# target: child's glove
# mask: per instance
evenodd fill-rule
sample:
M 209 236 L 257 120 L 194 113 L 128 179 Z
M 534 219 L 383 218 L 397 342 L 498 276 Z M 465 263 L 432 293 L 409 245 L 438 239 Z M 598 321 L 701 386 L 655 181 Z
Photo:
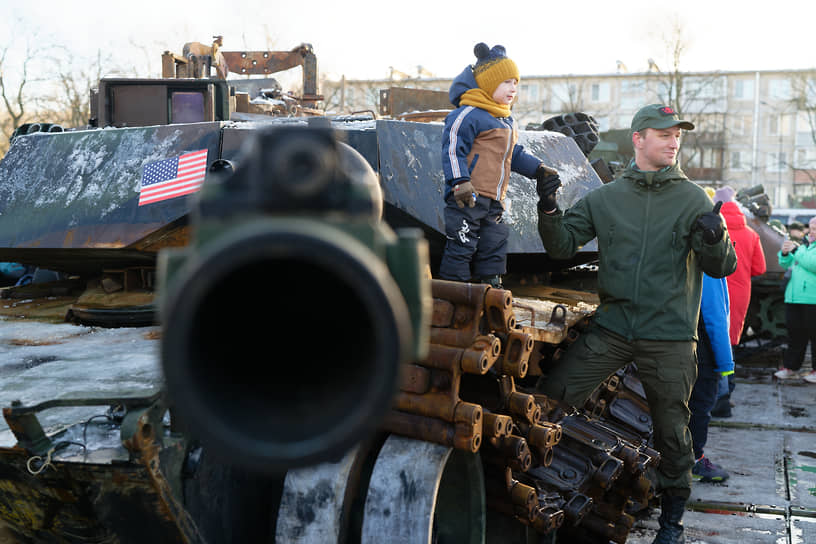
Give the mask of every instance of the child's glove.
M 714 245 L 722 239 L 724 228 L 723 219 L 719 212 L 722 205 L 722 201 L 718 201 L 711 212 L 706 212 L 700 215 L 695 224 L 695 229 L 703 232 L 703 241 L 708 245 Z
M 557 208 L 556 196 L 555 195 L 557 190 L 561 185 L 560 179 L 556 170 L 541 164 L 536 171 L 536 189 L 539 196 L 539 201 L 538 206 L 539 210 L 546 212 L 551 212 Z
M 463 208 L 466 205 L 471 208 L 475 207 L 476 203 L 476 195 L 474 187 L 470 181 L 465 181 L 453 187 L 453 196 L 459 208 Z

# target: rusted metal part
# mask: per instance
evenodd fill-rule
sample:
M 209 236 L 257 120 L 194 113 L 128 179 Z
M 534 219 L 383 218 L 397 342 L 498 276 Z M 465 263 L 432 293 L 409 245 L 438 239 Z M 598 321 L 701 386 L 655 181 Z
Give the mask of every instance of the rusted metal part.
M 450 371 L 454 367 L 458 367 L 464 372 L 483 375 L 493 366 L 498 357 L 501 344 L 497 337 L 490 335 L 482 337 L 478 337 L 469 348 L 436 344 L 431 343 L 428 358 L 422 364 L 434 368 Z
M 483 410 L 483 434 L 486 439 L 494 437 L 499 437 L 508 436 L 512 433 L 513 419 L 509 416 L 501 414 L 496 414 L 486 410 Z
M 580 329 L 585 323 L 586 318 L 594 312 L 596 305 L 581 301 L 575 301 L 570 303 L 528 298 L 514 298 L 512 304 L 516 311 L 517 323 L 524 332 L 532 335 L 535 341 L 556 345 L 577 338 Z M 574 328 L 577 329 L 572 333 L 568 332 Z
M 481 434 L 474 424 L 470 426 L 463 423 L 454 424 L 438 419 L 392 410 L 385 417 L 382 428 L 392 433 L 453 447 L 457 449 L 474 452 L 478 451 L 481 445 Z
M 487 318 L 489 327 L 493 330 L 500 332 L 509 332 L 515 329 L 516 322 L 516 318 L 512 308 L 512 295 L 510 291 L 498 289 L 489 288 L 485 296 L 485 311 Z
M 513 478 L 512 469 L 506 468 L 504 491 L 500 489 L 497 474 L 492 474 L 490 480 L 486 480 L 487 501 L 490 508 L 494 510 L 513 517 L 521 523 L 533 527 L 537 532 L 548 533 L 557 529 L 562 525 L 565 518 L 565 513 L 560 506 L 565 502 L 559 498 L 554 501 L 548 497 L 539 497 L 535 489 Z
M 415 364 L 407 364 L 402 366 L 400 389 L 409 393 L 422 394 L 428 392 L 430 388 L 431 373 L 429 369 Z
M 485 466 L 485 484 L 487 499 L 487 505 L 491 509 L 513 517 L 525 524 L 529 524 L 534 517 L 534 513 L 538 503 L 535 489 L 513 478 L 513 473 L 509 466 L 503 469 L 493 466 Z
M 453 108 L 447 92 L 422 89 L 395 87 L 380 90 L 379 115 L 405 118 L 403 114 L 418 112 L 424 110 L 437 110 L 433 113 L 441 113 L 443 117 Z
M 489 286 L 482 284 L 475 284 L 455 282 L 440 280 L 433 280 L 432 285 L 432 295 L 434 299 L 434 308 L 430 338 L 432 344 L 436 344 L 463 347 L 470 347 L 480 334 L 480 322 L 485 310 L 485 296 Z M 435 310 L 441 300 L 442 310 Z
M 408 372 L 384 428 L 392 432 L 472 451 L 479 451 L 486 473 L 488 508 L 511 517 L 541 533 L 553 532 L 568 519 L 576 534 L 619 541 L 628 535 L 632 519 L 623 511 L 628 499 L 646 505 L 653 491 L 645 472 L 659 462 L 659 455 L 645 444 L 649 434 L 633 426 L 642 414 L 637 380 L 616 374 L 594 393 L 586 407 L 590 412 L 577 412 L 543 395 L 529 392 L 529 379 L 578 339 L 593 306 L 543 301 L 514 301 L 511 292 L 482 285 L 432 280 L 434 303 L 429 357 L 407 367 Z M 621 403 L 615 418 L 609 409 L 612 403 Z M 517 319 L 516 313 L 527 316 L 527 321 Z
M 552 448 L 560 442 L 562 435 L 561 425 L 549 422 L 541 421 L 536 424 L 530 426 L 526 434 L 527 438 L 531 445 L 541 448 Z
M 192 544 L 205 544 L 205 540 L 185 508 L 172 491 L 169 483 L 160 469 L 161 465 L 159 454 L 164 447 L 162 438 L 163 430 L 161 419 L 166 409 L 163 403 L 155 403 L 150 406 L 137 412 L 130 412 L 123 424 L 123 444 L 131 453 L 137 462 L 144 466 L 149 476 L 154 489 L 160 500 L 157 506 L 179 529 L 180 542 Z M 127 429 L 126 425 L 128 416 L 134 418 L 135 428 Z M 183 444 L 176 444 L 175 448 L 181 448 L 183 454 Z M 126 430 L 133 431 L 129 436 L 124 436 Z
M 444 392 L 431 392 L 421 395 L 405 392 L 399 392 L 395 398 L 394 405 L 397 410 L 440 419 L 454 423 L 466 423 L 472 425 L 478 424 L 481 430 L 482 407 L 477 404 L 466 403 L 453 398 Z
M 20 401 L 12 401 L 12 407 L 3 407 L 3 415 L 8 425 L 18 442 L 16 447 L 40 456 L 45 455 L 52 446 L 52 442 L 46 435 L 35 414 L 29 413 L 14 414 L 14 408 L 21 406 Z
M 77 541 L 102 542 L 160 542 L 203 543 L 204 539 L 179 501 L 180 493 L 165 475 L 165 467 L 179 467 L 186 453 L 184 439 L 164 437 L 162 415 L 166 409 L 159 395 L 123 400 L 129 407 L 123 423 L 123 448 L 93 452 L 92 461 L 80 462 L 58 458 L 58 449 L 74 444 L 50 436 L 48 453 L 41 456 L 25 448 L 23 439 L 15 448 L 0 448 L 0 516 L 16 537 L 25 542 L 67 542 L 66 535 Z M 52 407 L 106 405 L 123 399 L 48 400 L 35 406 L 15 405 L 3 410 L 9 421 L 36 420 L 36 413 Z
M 519 416 L 529 423 L 536 423 L 540 416 L 541 409 L 535 402 L 534 396 L 513 391 L 507 396 L 507 406 L 509 411 L 513 414 Z
M 586 514 L 591 511 L 591 509 L 594 503 L 593 499 L 583 494 L 575 492 L 577 493 L 568 494 L 568 499 L 563 506 L 566 518 L 574 525 L 578 525 Z
M 504 349 L 502 356 L 499 362 L 500 367 L 499 371 L 505 374 L 518 378 L 524 378 L 527 373 L 529 359 L 534 347 L 535 343 L 532 336 L 528 333 L 517 330 L 513 330 L 508 333 L 503 343 Z
M 255 75 L 264 74 L 269 74 L 290 69 L 302 65 L 306 56 L 313 53 L 310 46 L 304 44 L 292 51 L 220 51 L 229 66 L 229 71 L 238 74 L 251 74 Z
M 552 507 L 540 507 L 535 510 L 535 515 L 532 521 L 531 526 L 539 532 L 542 533 L 549 533 L 560 527 L 563 523 L 565 515 L 563 510 Z
M 484 446 L 482 452 L 483 459 L 490 463 L 502 468 L 507 467 L 511 468 L 516 471 L 526 472 L 530 467 L 532 462 L 532 456 L 528 445 L 524 437 L 513 435 L 501 437 L 494 437 L 484 442 Z
M 255 74 L 267 75 L 286 70 L 299 66 L 302 68 L 302 93 L 301 102 L 308 107 L 314 107 L 323 97 L 318 94 L 317 60 L 311 44 L 304 43 L 289 51 L 219 51 L 231 72 L 246 75 Z
M 522 507 L 527 513 L 526 518 L 531 520 L 533 517 L 533 513 L 538 505 L 537 495 L 534 488 L 524 484 L 513 478 L 513 473 L 510 467 L 505 467 L 505 483 L 507 491 L 513 504 Z

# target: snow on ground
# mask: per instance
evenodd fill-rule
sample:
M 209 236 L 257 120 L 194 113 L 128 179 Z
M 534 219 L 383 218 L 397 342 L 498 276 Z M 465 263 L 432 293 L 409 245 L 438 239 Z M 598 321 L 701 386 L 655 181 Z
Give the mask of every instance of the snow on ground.
M 119 396 L 146 396 L 159 389 L 161 382 L 159 359 L 158 327 L 108 329 L 62 324 L 52 324 L 21 320 L 0 319 L 0 406 L 7 407 L 15 400 L 19 400 L 26 406 L 53 399 L 114 397 Z M 106 406 L 99 407 L 57 408 L 43 411 L 38 416 L 46 432 L 59 426 L 78 422 L 105 411 Z M 16 442 L 4 420 L 0 420 L 0 446 L 13 446 Z

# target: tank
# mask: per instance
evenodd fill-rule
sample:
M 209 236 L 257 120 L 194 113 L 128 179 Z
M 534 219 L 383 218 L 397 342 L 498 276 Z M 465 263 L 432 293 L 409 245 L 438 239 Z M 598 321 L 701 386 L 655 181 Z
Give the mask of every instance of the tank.
M 534 392 L 536 382 L 580 335 L 596 305 L 594 295 L 552 283 L 590 265 L 597 256 L 591 243 L 570 262 L 550 261 L 537 235 L 534 185 L 515 178 L 508 193 L 511 277 L 524 278 L 512 290 L 432 279 L 444 240 L 440 125 L 383 119 L 296 117 L 233 111 L 225 80 L 192 79 L 173 87 L 165 80 L 107 81 L 97 95 L 98 117 L 117 128 L 23 134 L 0 164 L 0 259 L 47 268 L 63 274 L 61 281 L 4 290 L 12 314 L 26 306 L 44 320 L 146 329 L 133 354 L 160 368 L 152 391 L 138 395 L 96 391 L 90 382 L 81 394 L 43 398 L 26 391 L 3 408 L 10 445 L 0 445 L 0 518 L 17 542 L 383 542 L 523 542 L 555 534 L 571 542 L 626 541 L 637 512 L 647 508 L 654 492 L 648 475 L 660 457 L 650 446 L 651 426 L 644 392 L 631 368 L 610 377 L 579 410 L 570 409 Z M 562 173 L 560 200 L 566 206 L 602 182 L 574 140 L 553 131 L 521 131 L 522 143 Z M 209 118 L 173 122 L 199 94 Z M 51 416 L 55 411 L 95 406 L 105 417 Z M 311 48 L 297 48 L 296 54 L 307 59 Z

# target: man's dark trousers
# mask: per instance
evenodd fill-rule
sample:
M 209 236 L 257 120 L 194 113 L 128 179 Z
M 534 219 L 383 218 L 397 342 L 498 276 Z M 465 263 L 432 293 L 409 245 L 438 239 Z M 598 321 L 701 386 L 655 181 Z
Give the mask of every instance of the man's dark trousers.
M 688 402 L 696 376 L 695 341 L 681 341 L 630 340 L 594 324 L 568 350 L 562 359 L 539 380 L 537 389 L 551 398 L 564 401 L 572 406 L 581 407 L 595 388 L 620 368 L 631 362 L 636 363 L 638 375 L 644 387 L 653 422 L 655 448 L 662 454 L 658 472 L 658 490 L 672 490 L 673 494 L 688 498 L 692 480 L 691 469 L 695 461 L 692 449 L 692 440 L 688 425 L 690 412 Z

